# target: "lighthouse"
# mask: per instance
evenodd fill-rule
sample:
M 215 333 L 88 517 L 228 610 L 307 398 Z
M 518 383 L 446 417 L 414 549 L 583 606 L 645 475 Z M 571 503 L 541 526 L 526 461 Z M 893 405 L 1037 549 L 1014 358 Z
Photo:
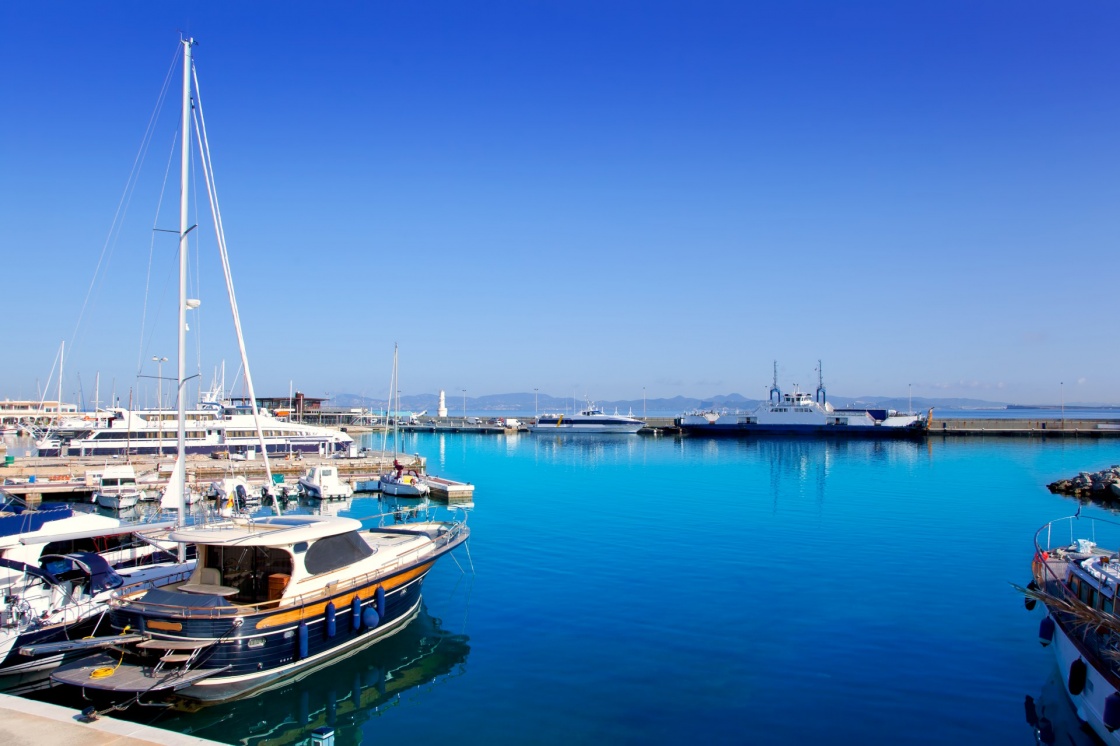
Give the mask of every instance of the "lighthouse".
M 446 418 L 448 414 L 446 405 L 445 394 L 445 390 L 440 390 L 439 395 L 438 411 L 437 413 L 439 418 Z

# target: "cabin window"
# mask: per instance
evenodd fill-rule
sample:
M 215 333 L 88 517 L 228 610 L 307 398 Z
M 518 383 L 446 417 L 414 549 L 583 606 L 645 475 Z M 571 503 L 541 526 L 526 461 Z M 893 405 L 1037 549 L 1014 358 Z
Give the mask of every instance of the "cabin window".
M 1079 595 L 1081 586 L 1081 579 L 1075 575 L 1070 577 L 1069 581 L 1069 585 L 1070 589 L 1074 595 Z
M 306 552 L 308 548 L 307 542 L 298 542 L 293 545 L 293 553 L 300 554 Z
M 1113 613 L 1114 603 L 1113 598 L 1101 594 L 1101 607 L 1104 612 L 1109 614 Z
M 291 575 L 293 563 L 291 555 L 286 550 L 269 547 L 227 547 L 207 546 L 205 567 L 218 569 L 221 575 L 219 584 L 238 588 L 238 593 L 230 598 L 235 602 L 248 603 L 257 603 L 269 600 L 269 576 L 273 574 Z
M 1094 601 L 1095 590 L 1091 584 L 1083 581 L 1080 584 L 1078 595 L 1079 599 L 1084 603 L 1090 606 L 1094 606 L 1093 599 Z
M 313 543 L 305 555 L 304 560 L 307 571 L 312 575 L 328 572 L 357 562 L 373 554 L 373 549 L 355 531 L 344 534 L 325 537 Z

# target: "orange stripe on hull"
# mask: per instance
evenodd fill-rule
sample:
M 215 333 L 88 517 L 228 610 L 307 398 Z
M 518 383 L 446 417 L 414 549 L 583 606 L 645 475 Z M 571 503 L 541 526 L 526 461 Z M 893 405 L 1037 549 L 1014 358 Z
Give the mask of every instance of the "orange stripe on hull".
M 375 596 L 378 585 L 374 585 L 325 601 L 270 615 L 256 623 L 255 629 L 266 629 L 294 623 L 307 619 L 314 619 L 324 615 L 327 603 L 334 602 L 336 609 L 346 609 L 352 602 L 353 597 L 357 597 L 364 601 Z M 433 565 L 435 559 L 425 564 L 390 578 L 380 585 L 388 593 L 427 573 Z

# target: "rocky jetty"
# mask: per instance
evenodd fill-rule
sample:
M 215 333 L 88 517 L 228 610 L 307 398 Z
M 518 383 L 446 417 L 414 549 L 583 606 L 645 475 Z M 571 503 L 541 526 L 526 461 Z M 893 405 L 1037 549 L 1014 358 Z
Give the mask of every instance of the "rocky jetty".
M 1120 500 L 1120 465 L 1114 465 L 1106 469 L 1096 472 L 1081 472 L 1078 476 L 1068 479 L 1059 480 L 1048 485 L 1048 489 L 1053 493 L 1081 497 L 1091 497 L 1106 501 Z

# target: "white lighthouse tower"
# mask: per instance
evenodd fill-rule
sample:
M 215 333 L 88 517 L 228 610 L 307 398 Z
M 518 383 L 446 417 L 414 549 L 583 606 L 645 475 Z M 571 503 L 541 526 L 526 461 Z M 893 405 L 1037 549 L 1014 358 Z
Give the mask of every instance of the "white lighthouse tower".
M 445 394 L 445 390 L 440 390 L 439 395 L 438 411 L 437 413 L 440 418 L 446 418 L 448 414 L 446 405 Z

